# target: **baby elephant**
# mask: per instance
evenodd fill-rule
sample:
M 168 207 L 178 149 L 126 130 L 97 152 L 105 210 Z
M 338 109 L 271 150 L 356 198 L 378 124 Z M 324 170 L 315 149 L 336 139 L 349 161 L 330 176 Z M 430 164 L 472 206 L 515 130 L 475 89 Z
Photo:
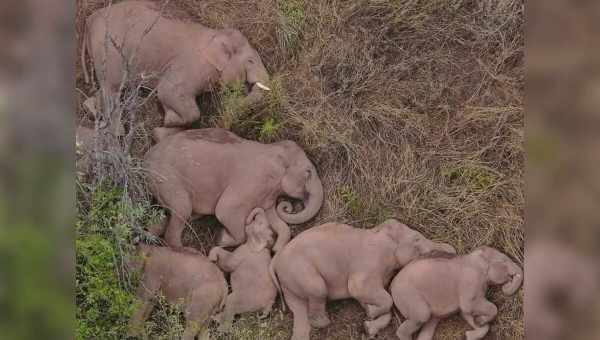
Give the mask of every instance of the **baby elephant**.
M 491 247 L 482 247 L 467 255 L 448 258 L 429 258 L 415 261 L 405 266 L 393 280 L 390 289 L 396 306 L 406 319 L 400 326 L 397 332 L 398 339 L 410 340 L 413 334 L 421 328 L 418 340 L 431 340 L 440 319 L 460 311 L 463 317 L 474 330 L 466 332 L 466 340 L 477 340 L 483 338 L 489 330 L 488 323 L 496 317 L 497 307 L 485 298 L 486 291 L 489 284 L 503 285 L 502 290 L 505 295 L 513 295 L 521 285 L 523 280 L 523 270 L 505 255 Z
M 209 333 L 206 321 L 224 306 L 228 290 L 227 284 L 223 274 L 219 268 L 198 252 L 188 250 L 182 251 L 175 251 L 165 247 L 158 247 L 141 244 L 139 246 L 140 254 L 144 260 L 144 274 L 137 294 L 143 303 L 130 319 L 130 335 L 138 335 L 143 332 L 143 325 L 153 309 L 153 299 L 159 294 L 163 294 L 169 303 L 183 303 L 186 325 L 182 340 L 193 340 L 197 334 L 200 340 L 209 340 Z
M 221 330 L 229 329 L 232 321 L 236 314 L 248 312 L 262 311 L 265 318 L 270 312 L 277 295 L 277 290 L 269 274 L 269 265 L 271 261 L 271 248 L 274 242 L 274 236 L 264 210 L 256 207 L 248 217 L 246 223 L 247 242 L 238 247 L 232 254 L 220 247 L 213 248 L 209 254 L 209 259 L 214 262 L 223 270 L 231 273 L 231 280 L 232 292 L 228 297 L 224 312 L 216 318 L 221 322 Z
M 351 298 L 357 299 L 365 310 L 370 321 L 365 322 L 366 331 L 370 337 L 375 336 L 378 331 L 388 325 L 391 319 L 392 298 L 385 289 L 396 271 L 416 258 L 433 251 L 450 252 L 455 253 L 454 248 L 449 245 L 430 241 L 421 234 L 396 220 L 390 219 L 372 229 L 358 229 L 344 224 L 330 223 L 309 229 L 298 235 L 275 256 L 270 267 L 272 275 L 278 277 L 285 300 L 294 315 L 294 323 L 292 340 L 309 340 L 311 327 L 322 328 L 331 323 L 326 311 L 326 299 L 333 300 Z

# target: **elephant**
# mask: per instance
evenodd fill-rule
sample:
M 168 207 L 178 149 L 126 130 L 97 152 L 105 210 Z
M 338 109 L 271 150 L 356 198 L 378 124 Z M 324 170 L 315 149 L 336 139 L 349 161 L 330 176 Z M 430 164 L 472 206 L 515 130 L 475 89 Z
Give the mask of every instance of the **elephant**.
M 395 271 L 417 258 L 433 251 L 455 253 L 454 248 L 447 244 L 430 241 L 420 233 L 394 219 L 390 219 L 371 229 L 361 229 L 338 223 L 327 223 L 307 230 L 299 234 L 278 253 L 274 257 L 270 266 L 270 272 L 276 285 L 282 291 L 285 301 L 293 313 L 294 320 L 292 340 L 309 340 L 311 327 L 323 328 L 331 324 L 326 309 L 326 299 L 334 300 L 350 298 L 356 299 L 366 311 L 369 320 L 364 323 L 367 334 L 372 338 L 391 321 L 392 298 L 385 289 L 391 280 Z
M 142 262 L 143 276 L 137 293 L 141 303 L 130 319 L 129 330 L 129 336 L 140 336 L 144 330 L 144 322 L 152 312 L 154 301 L 158 294 L 164 295 L 169 303 L 183 303 L 186 325 L 182 339 L 187 340 L 200 339 L 205 340 L 209 339 L 208 321 L 215 313 L 222 309 L 226 302 L 228 287 L 223 273 L 218 267 L 199 252 L 187 249 L 178 251 L 164 247 L 160 247 L 143 244 L 138 244 L 138 252 Z
M 421 329 L 418 340 L 432 340 L 438 323 L 441 319 L 460 311 L 462 316 L 473 329 L 466 332 L 466 340 L 477 340 L 483 338 L 489 331 L 488 323 L 497 316 L 497 307 L 485 298 L 488 285 L 502 285 L 502 292 L 508 296 L 513 295 L 523 283 L 523 270 L 507 256 L 494 248 L 483 246 L 466 255 L 438 257 L 417 260 L 405 266 L 392 281 L 390 289 L 395 305 L 406 320 L 399 327 L 396 334 L 400 340 L 411 340 L 413 334 Z
M 250 104 L 261 100 L 264 91 L 269 91 L 269 75 L 258 53 L 238 29 L 212 29 L 201 24 L 167 18 L 156 3 L 145 1 L 124 1 L 96 11 L 87 18 L 81 55 L 85 83 L 91 81 L 86 66 L 86 51 L 88 51 L 93 62 L 96 76 L 102 89 L 112 96 L 116 95 L 123 81 L 123 76 L 147 81 L 148 87 L 156 88 L 158 98 L 165 112 L 164 126 L 168 128 L 187 127 L 202 116 L 196 103 L 196 96 L 219 86 L 243 81 L 249 91 L 246 101 Z M 111 128 L 114 133 L 122 134 L 119 111 L 114 109 Z M 92 113 L 96 112 L 100 92 L 84 101 L 84 105 Z
M 149 150 L 145 157 L 150 189 L 161 205 L 169 210 L 169 216 L 154 233 L 159 236 L 165 231 L 165 241 L 171 247 L 182 247 L 181 235 L 186 223 L 190 218 L 205 215 L 215 215 L 225 229 L 219 244 L 228 247 L 243 244 L 246 238 L 245 227 L 247 218 L 255 208 L 263 208 L 270 225 L 278 235 L 273 249 L 276 253 L 290 240 L 290 230 L 288 224 L 300 224 L 308 221 L 318 213 L 323 202 L 323 188 L 316 169 L 304 152 L 295 142 L 287 141 L 266 144 L 244 139 L 227 130 L 218 128 L 186 130 L 167 136 Z M 279 196 L 285 196 L 303 201 L 304 209 L 295 213 L 291 202 L 285 200 L 277 202 Z
M 255 208 L 248 218 L 246 228 L 247 242 L 236 248 L 232 254 L 221 247 L 214 247 L 209 254 L 209 260 L 215 262 L 225 272 L 231 273 L 230 279 L 232 292 L 228 297 L 224 312 L 217 317 L 222 330 L 228 330 L 235 315 L 248 312 L 262 311 L 261 318 L 268 316 L 277 296 L 277 290 L 269 274 L 269 267 L 271 260 L 271 252 L 270 247 L 274 244 L 273 234 L 264 210 L 260 208 Z

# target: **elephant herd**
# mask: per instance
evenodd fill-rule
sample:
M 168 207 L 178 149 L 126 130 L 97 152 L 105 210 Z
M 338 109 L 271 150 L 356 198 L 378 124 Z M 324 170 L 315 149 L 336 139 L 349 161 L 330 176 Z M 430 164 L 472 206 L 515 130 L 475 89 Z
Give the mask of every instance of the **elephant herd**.
M 140 334 L 152 310 L 154 297 L 162 293 L 170 302 L 183 301 L 186 324 L 184 339 L 209 339 L 207 321 L 211 318 L 220 323 L 220 329 L 227 332 L 237 314 L 260 311 L 266 317 L 280 293 L 294 316 L 292 340 L 309 340 L 311 328 L 322 328 L 331 324 L 326 308 L 327 300 L 354 298 L 366 311 L 365 332 L 372 338 L 391 321 L 394 306 L 407 319 L 398 327 L 397 338 L 408 340 L 420 330 L 419 340 L 432 340 L 438 321 L 458 311 L 473 329 L 465 333 L 468 340 L 482 339 L 490 329 L 488 324 L 497 315 L 497 307 L 485 298 L 488 285 L 502 285 L 504 294 L 513 295 L 522 284 L 523 272 L 512 260 L 495 249 L 482 247 L 460 257 L 451 245 L 432 241 L 395 219 L 388 220 L 371 229 L 362 229 L 339 223 L 329 223 L 310 228 L 291 239 L 289 224 L 307 223 L 319 212 L 324 200 L 323 186 L 316 168 L 299 145 L 291 140 L 265 144 L 242 138 L 225 129 L 185 129 L 201 116 L 194 99 L 200 93 L 233 81 L 244 81 L 247 86 L 249 101 L 260 100 L 263 91 L 268 91 L 269 76 L 258 54 L 239 31 L 231 29 L 215 30 L 196 23 L 180 21 L 166 17 L 154 2 L 124 1 L 94 12 L 87 20 L 82 57 L 83 65 L 88 50 L 100 88 L 115 95 L 125 71 L 124 60 L 128 59 L 128 71 L 143 77 L 154 77 L 158 98 L 165 111 L 164 126 L 154 130 L 156 143 L 144 156 L 152 194 L 168 213 L 166 220 L 148 228 L 157 236 L 164 236 L 166 247 L 138 244 L 138 250 L 144 270 L 138 294 L 142 303 L 131 319 L 131 335 Z M 182 232 L 189 221 L 202 215 L 214 215 L 224 227 L 216 247 L 206 256 L 182 244 Z M 97 111 L 98 100 L 92 96 L 84 105 L 92 114 Z M 123 128 L 116 117 L 111 130 L 118 136 Z M 231 273 L 229 286 L 223 273 Z M 90 138 L 78 135 L 78 142 Z

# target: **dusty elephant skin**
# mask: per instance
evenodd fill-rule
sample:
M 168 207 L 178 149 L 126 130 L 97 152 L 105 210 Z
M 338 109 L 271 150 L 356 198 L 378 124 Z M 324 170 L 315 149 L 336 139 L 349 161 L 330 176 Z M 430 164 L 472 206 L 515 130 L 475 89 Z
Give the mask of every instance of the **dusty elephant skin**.
M 221 324 L 221 329 L 225 331 L 230 329 L 233 318 L 238 314 L 249 312 L 262 311 L 262 317 L 266 317 L 271 311 L 277 295 L 277 290 L 269 274 L 269 267 L 271 260 L 271 253 L 270 248 L 273 244 L 273 234 L 263 209 L 257 207 L 248 218 L 246 229 L 247 242 L 238 247 L 232 254 L 220 247 L 213 248 L 209 254 L 209 259 L 217 264 L 223 271 L 232 273 L 230 277 L 232 292 L 228 297 L 224 312 L 217 318 Z
M 164 123 L 165 127 L 180 127 L 189 125 L 201 116 L 195 100 L 198 94 L 209 91 L 216 86 L 237 81 L 246 82 L 251 90 L 247 98 L 249 103 L 260 100 L 263 90 L 270 90 L 266 85 L 269 81 L 269 76 L 258 53 L 238 30 L 232 29 L 215 30 L 199 24 L 169 19 L 161 15 L 160 7 L 155 3 L 143 1 L 125 1 L 94 12 L 86 21 L 86 32 L 82 55 L 82 60 L 86 82 L 89 82 L 89 76 L 85 68 L 85 52 L 88 51 L 94 64 L 95 73 L 102 89 L 113 95 L 117 92 L 122 81 L 126 65 L 130 63 L 129 77 L 146 79 L 150 78 L 152 86 L 156 86 L 158 98 L 163 106 L 165 114 Z M 84 104 L 92 112 L 97 111 L 98 95 L 87 100 Z M 121 128 L 118 116 L 118 111 L 113 118 L 113 131 L 117 133 Z M 129 63 L 123 57 L 131 59 Z
M 309 340 L 311 327 L 320 328 L 326 327 L 330 322 L 326 309 L 326 300 L 353 298 L 358 300 L 366 312 L 369 320 L 364 323 L 367 333 L 371 338 L 380 330 L 387 326 L 391 320 L 392 297 L 386 292 L 385 288 L 397 270 L 419 256 L 435 251 L 455 253 L 454 248 L 448 244 L 431 242 L 418 232 L 395 220 L 390 219 L 372 229 L 358 229 L 344 224 L 330 223 L 309 229 L 296 237 L 274 257 L 270 269 L 274 279 L 278 279 L 285 301 L 293 313 L 294 321 L 292 340 Z
M 497 307 L 485 298 L 488 285 L 503 285 L 502 290 L 505 295 L 513 295 L 523 283 L 523 270 L 501 252 L 489 247 L 482 247 L 467 255 L 450 258 L 431 258 L 414 261 L 403 268 L 393 280 L 390 289 L 396 306 L 406 319 L 398 328 L 397 335 L 400 340 L 411 340 L 413 334 L 421 329 L 418 340 L 431 340 L 440 319 L 460 311 L 462 316 L 474 330 L 466 331 L 466 340 L 477 340 L 483 338 L 489 331 L 488 323 L 497 316 Z
M 143 331 L 143 323 L 149 316 L 153 308 L 153 301 L 158 294 L 163 294 L 169 303 L 183 303 L 186 326 L 182 340 L 193 340 L 197 334 L 199 339 L 206 340 L 210 339 L 206 321 L 224 305 L 228 289 L 223 273 L 216 265 L 198 252 L 188 250 L 184 251 L 177 251 L 164 247 L 158 247 L 141 244 L 137 247 L 144 263 L 144 274 L 138 290 L 138 296 L 142 300 L 142 304 L 132 317 L 130 324 L 130 335 L 140 335 Z
M 323 201 L 323 188 L 315 167 L 296 143 L 289 141 L 265 144 L 243 139 L 226 130 L 213 128 L 183 131 L 164 138 L 146 154 L 146 164 L 152 192 L 169 213 L 169 217 L 155 233 L 160 236 L 166 226 L 165 240 L 171 247 L 181 247 L 181 235 L 186 223 L 192 216 L 215 215 L 225 228 L 220 246 L 234 246 L 244 243 L 246 236 L 245 229 L 246 219 L 256 207 L 264 209 L 269 223 L 278 236 L 273 250 L 277 252 L 290 240 L 289 224 L 303 223 L 314 217 L 319 211 Z M 295 213 L 290 210 L 291 202 L 283 201 L 276 205 L 277 198 L 284 195 L 304 201 L 304 210 Z

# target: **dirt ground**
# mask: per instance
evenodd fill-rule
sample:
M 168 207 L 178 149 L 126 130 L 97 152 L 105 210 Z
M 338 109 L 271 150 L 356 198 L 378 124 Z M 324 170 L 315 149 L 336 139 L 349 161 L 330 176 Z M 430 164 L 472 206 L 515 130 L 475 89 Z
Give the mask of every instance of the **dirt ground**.
M 524 257 L 524 121 L 523 102 L 524 80 L 524 3 L 520 0 L 313 0 L 171 0 L 167 7 L 173 15 L 214 27 L 232 27 L 240 29 L 259 52 L 272 77 L 280 84 L 277 105 L 265 105 L 238 119 L 231 128 L 245 138 L 262 138 L 266 141 L 291 139 L 303 146 L 317 167 L 325 188 L 325 203 L 317 218 L 303 226 L 293 226 L 294 234 L 312 226 L 331 221 L 345 222 L 358 227 L 370 227 L 389 217 L 395 217 L 432 239 L 452 243 L 461 254 L 481 245 L 491 245 L 503 251 L 522 266 Z M 499 314 L 486 339 L 523 339 L 523 291 L 512 298 L 503 297 L 497 289 L 491 289 L 490 298 L 499 307 Z M 353 300 L 329 303 L 333 323 L 330 327 L 313 333 L 314 339 L 362 339 L 363 310 Z M 259 320 L 253 315 L 238 321 L 241 334 L 235 339 L 289 339 L 291 332 L 291 313 L 278 307 L 269 320 Z M 462 320 L 456 317 L 440 323 L 435 339 L 459 339 L 467 328 Z M 197 224 L 185 241 L 201 248 L 210 248 L 216 230 Z M 77 26 L 79 48 L 85 16 L 109 2 L 102 0 L 78 0 Z M 156 127 L 162 114 L 155 99 L 145 107 L 146 128 Z M 79 60 L 75 95 L 79 106 L 93 89 L 84 83 Z M 379 335 L 377 339 L 393 339 L 398 319 Z M 148 136 L 142 136 L 136 154 L 141 155 L 150 144 Z M 198 126 L 205 127 L 219 125 L 219 119 L 202 119 Z M 267 138 L 261 134 L 267 121 L 275 124 Z M 217 114 L 206 109 L 206 118 Z

